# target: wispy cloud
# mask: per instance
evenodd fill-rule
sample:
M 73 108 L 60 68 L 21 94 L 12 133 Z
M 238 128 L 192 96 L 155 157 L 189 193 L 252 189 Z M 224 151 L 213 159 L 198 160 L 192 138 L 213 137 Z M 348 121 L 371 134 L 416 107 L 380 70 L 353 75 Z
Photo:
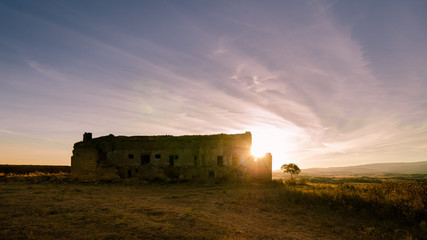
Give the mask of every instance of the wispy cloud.
M 15 134 L 15 132 L 4 129 L 0 129 L 0 133 L 11 134 L 11 135 Z
M 370 26 L 360 15 L 371 6 L 365 2 L 353 12 L 347 2 L 292 2 L 246 3 L 225 1 L 200 4 L 192 1 L 190 9 L 172 2 L 155 3 L 133 2 L 131 8 L 121 5 L 107 7 L 99 13 L 99 3 L 58 2 L 50 5 L 36 4 L 27 8 L 18 8 L 11 3 L 1 8 L 0 29 L 11 29 L 1 35 L 0 40 L 9 50 L 0 52 L 5 57 L 0 68 L 17 70 L 0 71 L 0 105 L 2 126 L 32 135 L 43 135 L 47 139 L 67 138 L 69 146 L 84 131 L 92 131 L 97 135 L 110 134 L 199 134 L 223 132 L 231 133 L 263 128 L 279 130 L 293 146 L 277 153 L 276 166 L 292 158 L 303 166 L 348 165 L 358 161 L 387 161 L 393 152 L 410 153 L 412 161 L 420 159 L 413 151 L 426 151 L 422 141 L 426 135 L 427 100 L 423 91 L 426 86 L 424 67 L 426 62 L 422 41 L 427 35 L 418 19 L 410 17 L 413 10 L 407 7 L 404 14 L 393 8 L 384 8 L 380 14 L 385 19 L 393 18 L 396 10 L 404 20 L 390 20 L 401 26 L 414 26 L 397 39 L 391 30 L 384 30 L 390 41 L 377 34 L 366 34 L 365 30 L 390 25 L 375 21 L 376 15 L 367 12 Z M 416 47 L 403 47 L 408 41 Z M 1 24 L 14 23 L 13 29 Z M 405 61 L 399 61 L 397 56 L 404 56 Z M 33 36 L 27 40 L 21 36 Z M 12 134 L 3 129 L 1 133 Z

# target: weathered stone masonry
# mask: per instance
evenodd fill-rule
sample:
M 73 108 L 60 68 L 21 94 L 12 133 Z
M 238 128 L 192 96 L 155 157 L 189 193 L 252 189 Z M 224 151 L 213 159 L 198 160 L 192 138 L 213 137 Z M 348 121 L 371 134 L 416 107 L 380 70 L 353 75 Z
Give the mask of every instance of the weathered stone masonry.
M 84 181 L 109 180 L 121 178 L 166 179 L 170 178 L 189 179 L 212 179 L 224 177 L 234 177 L 248 179 L 271 180 L 272 160 L 271 154 L 267 154 L 261 158 L 255 159 L 251 153 L 252 137 L 250 131 L 243 134 L 225 134 L 190 136 L 134 136 L 130 137 L 109 135 L 92 139 L 92 133 L 84 133 L 83 141 L 75 143 L 71 160 L 72 178 Z

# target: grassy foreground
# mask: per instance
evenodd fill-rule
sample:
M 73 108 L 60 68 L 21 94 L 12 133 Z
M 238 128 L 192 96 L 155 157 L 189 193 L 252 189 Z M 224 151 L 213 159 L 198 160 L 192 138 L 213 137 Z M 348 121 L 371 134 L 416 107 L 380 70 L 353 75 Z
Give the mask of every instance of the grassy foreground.
M 0 239 L 424 239 L 427 234 L 426 212 L 427 198 L 426 182 L 398 181 L 389 181 L 378 183 L 342 183 L 338 184 L 324 183 L 296 182 L 284 184 L 278 181 L 268 184 L 255 184 L 192 185 L 188 183 L 170 184 L 130 182 L 87 184 L 70 182 L 66 173 L 56 176 L 39 174 L 39 176 L 10 177 L 4 176 L 0 180 Z

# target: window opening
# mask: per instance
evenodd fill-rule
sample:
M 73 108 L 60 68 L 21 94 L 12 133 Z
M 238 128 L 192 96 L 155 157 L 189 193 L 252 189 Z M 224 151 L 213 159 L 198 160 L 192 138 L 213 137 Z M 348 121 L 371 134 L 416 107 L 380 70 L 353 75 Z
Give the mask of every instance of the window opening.
M 128 158 L 130 159 L 134 159 L 134 154 L 128 154 Z
M 150 163 L 150 155 L 141 155 L 141 165 L 146 165 Z
M 223 166 L 223 156 L 217 156 L 217 166 Z
M 155 154 L 155 158 L 158 159 L 162 158 L 161 157 L 161 154 Z
M 169 156 L 169 166 L 174 166 L 174 161 L 175 157 L 173 156 Z

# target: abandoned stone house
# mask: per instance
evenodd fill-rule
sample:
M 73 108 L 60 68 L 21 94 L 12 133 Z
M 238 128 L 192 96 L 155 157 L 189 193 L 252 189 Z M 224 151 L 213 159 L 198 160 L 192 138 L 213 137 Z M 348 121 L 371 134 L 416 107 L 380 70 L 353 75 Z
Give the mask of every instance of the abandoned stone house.
M 120 136 L 108 135 L 92 139 L 92 133 L 84 133 L 83 140 L 74 144 L 73 156 L 71 158 L 71 172 L 73 178 L 82 181 L 110 180 L 121 178 L 161 179 L 176 178 L 187 180 L 196 179 L 204 180 L 228 177 L 269 181 L 272 177 L 272 156 L 268 153 L 262 158 L 255 158 L 251 153 L 252 137 L 250 131 L 242 134 L 226 134 L 182 136 Z

